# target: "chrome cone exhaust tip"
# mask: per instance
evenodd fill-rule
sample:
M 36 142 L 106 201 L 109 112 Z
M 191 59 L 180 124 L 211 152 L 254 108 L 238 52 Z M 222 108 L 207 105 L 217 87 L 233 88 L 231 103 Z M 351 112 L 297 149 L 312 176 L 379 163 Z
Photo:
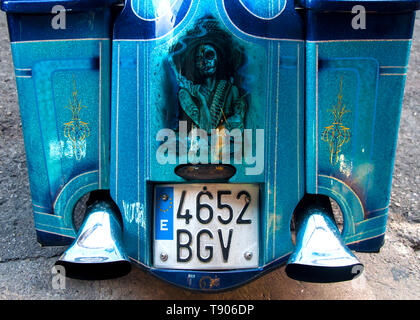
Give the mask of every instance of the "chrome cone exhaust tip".
M 112 200 L 105 199 L 96 201 L 87 208 L 86 217 L 74 242 L 54 265 L 64 266 L 66 277 L 85 280 L 100 280 L 116 278 L 128 274 L 131 270 L 131 262 L 127 257 L 122 247 L 122 224 L 119 218 L 118 209 Z
M 297 207 L 295 212 L 297 233 L 295 250 L 290 257 L 286 266 L 286 274 L 291 278 L 295 280 L 301 281 L 323 283 L 338 282 L 351 280 L 359 276 L 362 272 L 364 267 L 342 240 L 340 232 L 335 223 L 329 198 L 325 196 L 317 195 L 307 195 Z

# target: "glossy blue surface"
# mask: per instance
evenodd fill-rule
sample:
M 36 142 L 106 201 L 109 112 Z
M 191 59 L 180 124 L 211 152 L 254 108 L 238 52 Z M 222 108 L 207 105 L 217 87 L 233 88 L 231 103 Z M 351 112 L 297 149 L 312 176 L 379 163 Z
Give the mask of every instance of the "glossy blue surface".
M 35 41 L 44 42 L 48 40 L 55 40 L 60 41 L 68 39 L 71 45 L 71 40 L 86 39 L 109 39 L 112 32 L 112 25 L 110 21 L 114 20 L 114 15 L 118 10 L 102 7 L 95 9 L 66 13 L 65 24 L 65 29 L 56 29 L 52 28 L 52 21 L 56 15 L 49 13 L 30 14 L 10 13 L 7 16 L 10 38 L 11 42 Z
M 178 286 L 192 290 L 197 290 L 207 292 L 217 292 L 235 288 L 245 284 L 258 278 L 280 266 L 286 262 L 289 257 L 287 254 L 287 256 L 281 257 L 271 263 L 259 268 L 253 269 L 233 270 L 210 272 L 190 270 L 192 271 L 161 269 L 155 269 L 153 268 L 149 270 L 152 274 L 163 280 Z M 134 264 L 139 262 L 133 260 Z
M 87 11 L 98 8 L 102 9 L 107 6 L 118 3 L 123 1 L 115 0 L 3 0 L 1 4 L 1 10 L 10 13 L 26 13 L 24 14 L 32 13 L 51 13 L 53 7 L 57 5 L 61 5 L 68 11 Z
M 343 240 L 353 250 L 377 253 L 384 242 L 399 121 L 412 34 L 415 10 L 420 1 L 302 1 L 297 11 L 291 1 L 237 0 L 211 0 L 126 1 L 125 7 L 112 7 L 113 1 L 8 1 L 2 2 L 2 9 L 7 11 L 28 165 L 35 224 L 39 242 L 45 245 L 68 245 L 77 235 L 72 219 L 74 205 L 89 191 L 109 188 L 123 219 L 123 242 L 131 261 L 170 283 L 195 290 L 215 291 L 228 289 L 243 284 L 284 263 L 293 251 L 290 224 L 295 207 L 306 193 L 327 195 L 339 204 L 344 218 Z M 187 77 L 195 55 L 188 56 L 199 41 L 206 44 L 212 43 L 226 72 L 217 82 L 224 85 L 230 82 L 233 97 L 237 92 L 246 108 L 243 122 L 244 128 L 264 130 L 263 143 L 251 145 L 253 154 L 263 155 L 263 170 L 254 175 L 247 174 L 254 168 L 245 162 L 235 163 L 236 172 L 229 183 L 257 183 L 260 187 L 260 259 L 258 268 L 250 270 L 230 270 L 215 272 L 157 269 L 152 266 L 154 185 L 166 183 L 189 183 L 174 172 L 177 165 L 187 162 L 187 157 L 175 156 L 176 163 L 159 164 L 157 153 L 162 143 L 156 138 L 161 129 L 180 130 L 183 117 L 180 74 Z M 75 10 L 67 12 L 67 27 L 64 31 L 51 29 L 51 5 L 64 3 Z M 342 10 L 356 4 L 364 4 L 369 11 L 367 18 L 367 30 L 351 28 L 352 13 Z M 220 37 L 208 38 L 212 27 Z M 182 43 L 190 43 L 191 51 L 182 49 Z M 74 111 L 79 102 L 85 107 Z
M 325 40 L 326 32 L 321 38 L 306 42 L 307 62 L 306 79 L 308 87 L 306 109 L 307 129 L 306 150 L 307 154 L 306 169 L 307 178 L 306 183 L 308 192 L 328 195 L 340 205 L 345 221 L 343 233 L 346 243 L 352 245 L 368 239 L 370 246 L 360 244 L 361 251 L 378 251 L 384 241 L 369 241 L 373 239 L 380 239 L 385 233 L 397 136 L 411 41 L 414 13 L 393 14 L 401 29 L 407 28 L 406 35 L 394 40 L 384 36 L 384 31 L 380 29 L 376 38 L 366 39 L 362 36 L 341 40 L 336 38 L 334 32 Z M 340 148 L 336 147 L 330 148 L 327 136 L 331 137 L 333 132 L 343 134 L 347 131 L 348 137 Z M 307 19 L 313 22 L 312 29 L 323 28 L 324 23 L 310 17 L 319 13 L 310 11 Z M 334 117 L 333 106 L 339 106 L 343 113 L 339 120 Z M 348 32 L 346 26 L 340 27 L 336 26 L 336 32 Z M 343 127 L 330 129 L 334 121 Z M 359 244 L 351 247 L 357 250 Z M 342 101 L 338 103 L 340 94 Z
M 76 234 L 73 222 L 73 208 L 82 196 L 94 189 L 109 189 L 109 140 L 110 102 L 110 72 L 111 46 L 110 42 L 111 14 L 108 10 L 103 9 L 92 15 L 81 13 L 68 13 L 67 26 L 72 30 L 81 30 L 70 40 L 66 40 L 68 33 L 63 31 L 61 39 L 53 40 L 48 37 L 39 39 L 39 34 L 51 34 L 51 17 L 47 15 L 30 15 L 8 14 L 9 27 L 11 28 L 11 42 L 27 158 L 35 225 L 40 243 L 47 245 L 55 245 L 70 244 Z M 32 37 L 14 38 L 14 32 Z M 32 23 L 37 18 L 39 22 L 35 32 Z
M 300 6 L 304 7 L 304 8 L 316 11 L 351 11 L 354 6 L 358 5 L 362 5 L 367 11 L 396 13 L 397 12 L 412 11 L 420 9 L 420 2 L 416 0 L 342 0 L 339 1 L 335 0 L 299 0 L 298 2 Z
M 124 14 L 118 18 L 114 30 L 113 55 L 113 77 L 111 139 L 111 193 L 126 220 L 124 234 L 129 257 L 145 265 L 151 265 L 152 237 L 152 204 L 153 185 L 157 183 L 187 183 L 174 173 L 174 168 L 184 160 L 178 159 L 177 164 L 160 165 L 155 159 L 160 144 L 156 139 L 157 132 L 164 128 L 171 128 L 178 107 L 177 96 L 178 87 L 168 66 L 168 50 L 204 17 L 213 16 L 222 29 L 233 36 L 235 46 L 243 47 L 248 61 L 239 72 L 236 84 L 248 93 L 249 108 L 245 128 L 265 130 L 264 170 L 258 175 L 246 175 L 246 164 L 236 165 L 237 173 L 229 182 L 234 183 L 260 183 L 261 220 L 260 233 L 264 235 L 261 240 L 260 253 L 262 266 L 290 253 L 292 249 L 290 222 L 294 208 L 304 194 L 304 150 L 303 146 L 304 130 L 303 124 L 304 118 L 304 53 L 303 30 L 300 39 L 276 39 L 277 35 L 268 29 L 258 36 L 248 34 L 234 25 L 222 1 L 216 1 L 203 6 L 198 2 L 194 2 L 183 20 L 178 24 L 174 23 L 174 30 L 166 34 L 150 35 L 149 41 L 120 38 L 119 27 L 126 29 Z M 283 19 L 302 31 L 302 20 L 296 15 L 288 15 Z M 278 15 L 278 11 L 265 9 L 261 1 L 259 9 L 264 12 Z M 130 8 L 129 13 L 140 19 Z M 283 7 L 280 2 L 277 8 L 281 11 Z
M 323 11 L 309 10 L 307 13 L 307 22 L 310 27 L 307 30 L 306 39 L 309 41 L 363 39 L 367 40 L 376 39 L 387 39 L 391 40 L 400 39 L 406 40 L 411 38 L 414 22 L 415 15 L 412 11 L 402 12 L 400 14 L 390 13 L 372 13 L 368 12 L 366 15 L 366 29 L 356 29 L 352 28 L 352 20 L 355 16 L 348 12 L 327 12 Z

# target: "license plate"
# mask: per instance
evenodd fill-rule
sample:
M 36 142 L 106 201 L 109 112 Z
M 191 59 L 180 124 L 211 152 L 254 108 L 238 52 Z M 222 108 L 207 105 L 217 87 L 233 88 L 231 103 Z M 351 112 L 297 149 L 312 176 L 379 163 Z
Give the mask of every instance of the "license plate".
M 259 255 L 259 186 L 254 184 L 176 184 L 174 185 L 161 185 L 155 186 L 154 219 L 154 267 L 158 268 L 208 270 L 236 269 L 253 268 L 258 267 Z

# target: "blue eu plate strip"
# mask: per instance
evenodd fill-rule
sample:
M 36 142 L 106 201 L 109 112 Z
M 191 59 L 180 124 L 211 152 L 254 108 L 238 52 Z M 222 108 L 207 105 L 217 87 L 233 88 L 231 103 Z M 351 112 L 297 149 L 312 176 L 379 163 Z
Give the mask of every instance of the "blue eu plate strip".
M 156 203 L 155 212 L 156 216 L 155 223 L 155 240 L 173 240 L 173 219 L 174 197 L 174 191 L 173 187 L 156 187 L 155 197 Z

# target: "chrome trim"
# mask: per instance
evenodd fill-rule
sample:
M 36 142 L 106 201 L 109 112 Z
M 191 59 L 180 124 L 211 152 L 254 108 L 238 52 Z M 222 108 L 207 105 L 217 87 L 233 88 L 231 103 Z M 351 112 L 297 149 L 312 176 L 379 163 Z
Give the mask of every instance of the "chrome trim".
M 128 274 L 131 269 L 131 263 L 125 253 L 122 243 L 122 223 L 116 205 L 110 200 L 98 200 L 87 208 L 85 219 L 74 242 L 60 258 L 55 264 L 64 266 L 66 277 L 70 278 L 96 280 L 116 278 Z
M 306 195 L 296 209 L 295 213 L 297 237 L 296 238 L 296 246 L 294 251 L 287 262 L 286 272 L 289 277 L 296 280 L 310 282 L 318 282 L 323 283 L 345 281 L 354 279 L 362 273 L 364 267 L 345 244 L 342 239 L 340 232 L 335 223 L 330 201 L 328 197 L 320 195 Z

